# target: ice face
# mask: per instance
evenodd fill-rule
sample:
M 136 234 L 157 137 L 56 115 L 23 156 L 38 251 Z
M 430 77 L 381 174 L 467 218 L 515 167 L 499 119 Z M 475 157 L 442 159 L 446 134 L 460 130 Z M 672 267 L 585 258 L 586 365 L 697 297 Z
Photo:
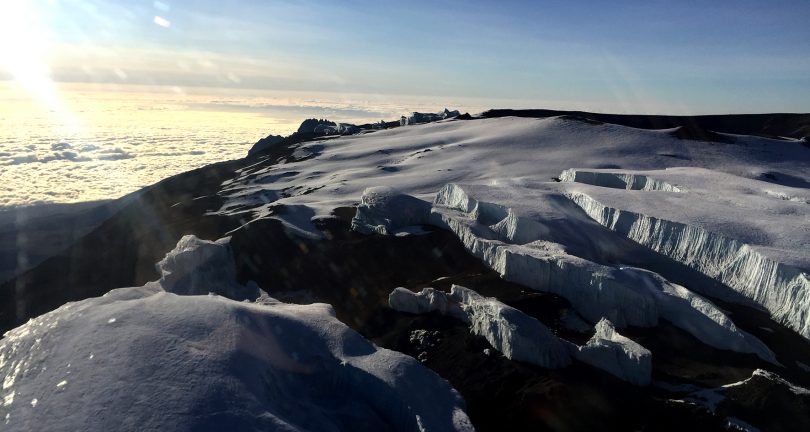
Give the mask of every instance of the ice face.
M 233 259 L 229 246 L 230 237 L 212 241 L 202 240 L 192 235 L 186 235 L 179 240 L 175 248 L 167 254 L 156 266 L 161 277 L 158 282 L 163 290 L 181 295 L 203 295 L 211 293 L 219 294 L 234 300 L 254 300 L 262 294 L 258 287 L 254 285 L 244 286 L 237 282 Z
M 675 197 L 665 192 L 646 194 L 624 193 L 597 188 L 575 188 L 565 194 L 587 214 L 604 226 L 634 241 L 719 281 L 766 308 L 775 319 L 810 339 L 810 280 L 805 270 L 810 264 L 806 253 L 802 252 L 810 237 L 801 220 L 809 221 L 806 206 L 800 201 L 774 200 L 772 190 L 763 188 L 761 182 L 737 178 L 704 170 L 682 169 L 656 173 L 658 177 L 677 180 L 688 187 L 688 191 Z M 574 182 L 584 174 L 568 175 Z
M 576 207 L 559 205 L 558 200 L 564 200 L 565 184 L 536 185 L 530 190 L 511 187 L 507 188 L 448 184 L 438 192 L 429 217 L 422 221 L 454 232 L 469 251 L 506 279 L 540 291 L 554 293 L 567 299 L 581 316 L 594 323 L 606 318 L 619 327 L 632 326 L 652 327 L 662 318 L 685 330 L 703 342 L 716 348 L 755 354 L 768 362 L 777 363 L 772 352 L 759 340 L 737 328 L 727 316 L 708 300 L 652 272 L 632 267 L 603 265 L 571 254 L 567 250 L 591 249 L 591 242 L 602 229 L 578 215 Z M 394 220 L 386 217 L 386 200 L 363 199 L 365 205 L 373 208 L 376 201 L 384 203 L 375 210 L 367 209 L 357 215 L 360 220 L 370 212 L 385 220 Z M 516 206 L 510 207 L 494 201 L 498 200 Z M 417 312 L 417 303 L 413 303 L 411 312 Z M 538 192 L 543 186 L 548 190 Z

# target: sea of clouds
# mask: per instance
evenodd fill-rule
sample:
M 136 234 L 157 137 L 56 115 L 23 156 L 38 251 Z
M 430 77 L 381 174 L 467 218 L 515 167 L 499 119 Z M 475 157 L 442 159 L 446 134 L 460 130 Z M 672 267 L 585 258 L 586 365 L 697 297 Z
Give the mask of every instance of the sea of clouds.
M 68 203 L 117 198 L 173 175 L 219 161 L 242 158 L 256 141 L 269 134 L 287 135 L 295 130 L 304 118 L 316 117 L 348 122 L 391 120 L 411 110 L 444 108 L 430 101 L 407 101 L 403 104 L 352 97 L 315 97 L 296 94 L 275 95 L 227 94 L 193 94 L 169 88 L 146 91 L 101 91 L 82 89 L 61 92 L 59 109 L 46 109 L 16 94 L 5 98 L 8 102 L 0 108 L 0 209 L 43 203 Z

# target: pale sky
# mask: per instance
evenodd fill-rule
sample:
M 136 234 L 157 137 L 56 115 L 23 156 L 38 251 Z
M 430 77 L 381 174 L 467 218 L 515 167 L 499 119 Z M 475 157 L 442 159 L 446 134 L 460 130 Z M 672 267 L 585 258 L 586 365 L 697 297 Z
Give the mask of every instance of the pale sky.
M 526 1 L 408 1 L 327 1 L 119 0 L 1 0 L 0 11 L 0 80 L 14 80 L 47 100 L 47 86 L 63 83 L 149 84 L 185 88 L 200 87 L 248 90 L 367 95 L 391 102 L 402 96 L 454 100 L 468 98 L 477 106 L 555 108 L 615 112 L 694 114 L 736 112 L 810 112 L 810 1 Z

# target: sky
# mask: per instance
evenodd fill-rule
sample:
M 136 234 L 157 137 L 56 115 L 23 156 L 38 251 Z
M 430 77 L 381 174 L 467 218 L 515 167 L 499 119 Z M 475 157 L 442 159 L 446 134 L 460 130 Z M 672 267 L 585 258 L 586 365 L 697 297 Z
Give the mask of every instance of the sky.
M 810 112 L 810 2 L 804 1 L 503 1 L 493 2 L 471 1 L 360 1 L 94 0 L 3 0 L 0 4 L 0 54 L 3 58 L 0 80 L 35 81 L 30 86 L 41 86 L 37 79 L 61 83 L 170 86 L 174 87 L 306 92 L 310 94 L 367 95 L 366 99 L 392 101 L 401 96 L 468 101 L 470 105 L 532 107 L 618 112 L 692 114 L 740 112 Z
M 624 1 L 390 1 L 69 0 L 0 0 L 0 209 L 46 202 L 74 202 L 115 198 L 172 175 L 218 161 L 243 157 L 254 142 L 269 134 L 286 135 L 296 130 L 302 119 L 314 117 L 354 123 L 395 119 L 412 111 L 437 111 L 446 107 L 476 114 L 490 108 L 541 108 L 615 113 L 696 114 L 779 112 L 810 112 L 810 1 Z

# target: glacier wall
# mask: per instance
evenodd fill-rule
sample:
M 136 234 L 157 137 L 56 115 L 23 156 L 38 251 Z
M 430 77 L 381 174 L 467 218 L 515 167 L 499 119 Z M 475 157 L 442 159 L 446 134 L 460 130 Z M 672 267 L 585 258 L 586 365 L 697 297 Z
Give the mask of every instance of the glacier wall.
M 704 229 L 700 227 L 657 218 L 608 206 L 581 192 L 571 192 L 566 195 L 597 222 L 610 229 L 719 281 L 765 307 L 777 321 L 793 329 L 806 338 L 810 338 L 810 279 L 806 273 L 797 268 L 770 259 L 745 243 Z
M 658 180 L 642 174 L 628 173 L 621 173 L 594 171 L 585 171 L 574 169 L 567 169 L 562 172 L 559 178 L 563 182 L 575 182 L 605 187 L 632 190 L 681 192 L 680 188 L 664 181 Z
M 391 232 L 401 227 L 402 223 L 426 223 L 452 231 L 470 252 L 505 279 L 539 291 L 554 293 L 568 300 L 579 314 L 593 324 L 606 317 L 617 327 L 635 326 L 654 327 L 662 317 L 710 346 L 745 353 L 752 353 L 769 362 L 776 363 L 774 355 L 761 341 L 737 328 L 732 321 L 711 302 L 681 286 L 671 283 L 659 275 L 642 269 L 602 265 L 567 253 L 563 245 L 546 240 L 551 225 L 535 217 L 527 217 L 506 206 L 476 198 L 467 191 L 482 192 L 467 186 L 447 184 L 438 192 L 429 215 L 419 212 L 409 212 L 425 219 L 397 216 L 400 209 L 423 208 L 412 202 L 421 201 L 392 190 L 375 188 L 366 190 L 372 197 L 365 197 L 352 224 L 369 232 Z M 403 304 L 400 309 L 419 314 L 419 303 L 414 303 L 409 311 Z M 404 206 L 390 203 L 412 203 Z M 582 241 L 572 237 L 569 242 Z
M 448 184 L 440 190 L 436 197 L 430 223 L 454 232 L 469 251 L 507 280 L 521 284 L 536 290 L 557 294 L 569 300 L 582 316 L 592 322 L 596 322 L 603 317 L 608 317 L 621 326 L 653 326 L 658 322 L 658 316 L 654 300 L 650 294 L 626 285 L 612 277 L 615 273 L 608 268 L 577 257 L 566 254 L 562 246 L 554 243 L 539 240 L 524 244 L 505 243 L 484 223 L 489 222 L 497 225 L 509 216 L 509 210 L 497 205 L 476 200 L 467 195 L 463 188 L 454 184 Z M 512 232 L 511 238 L 529 237 L 527 232 L 517 228 L 533 224 L 521 222 L 519 217 L 511 216 L 512 223 L 509 227 L 499 226 L 506 232 Z
M 606 318 L 619 327 L 632 326 L 650 327 L 657 325 L 659 317 L 665 319 L 710 346 L 745 353 L 753 353 L 768 362 L 777 363 L 774 354 L 761 341 L 737 328 L 732 321 L 711 302 L 681 286 L 670 282 L 656 273 L 630 267 L 614 267 L 602 265 L 568 254 L 561 245 L 541 240 L 535 240 L 525 244 L 512 244 L 501 241 L 541 239 L 544 235 L 543 224 L 529 218 L 517 216 L 513 210 L 497 204 L 483 202 L 472 197 L 460 185 L 448 184 L 436 196 L 430 223 L 450 230 L 458 236 L 469 251 L 506 279 L 539 291 L 550 292 L 567 299 L 582 316 L 593 323 Z

